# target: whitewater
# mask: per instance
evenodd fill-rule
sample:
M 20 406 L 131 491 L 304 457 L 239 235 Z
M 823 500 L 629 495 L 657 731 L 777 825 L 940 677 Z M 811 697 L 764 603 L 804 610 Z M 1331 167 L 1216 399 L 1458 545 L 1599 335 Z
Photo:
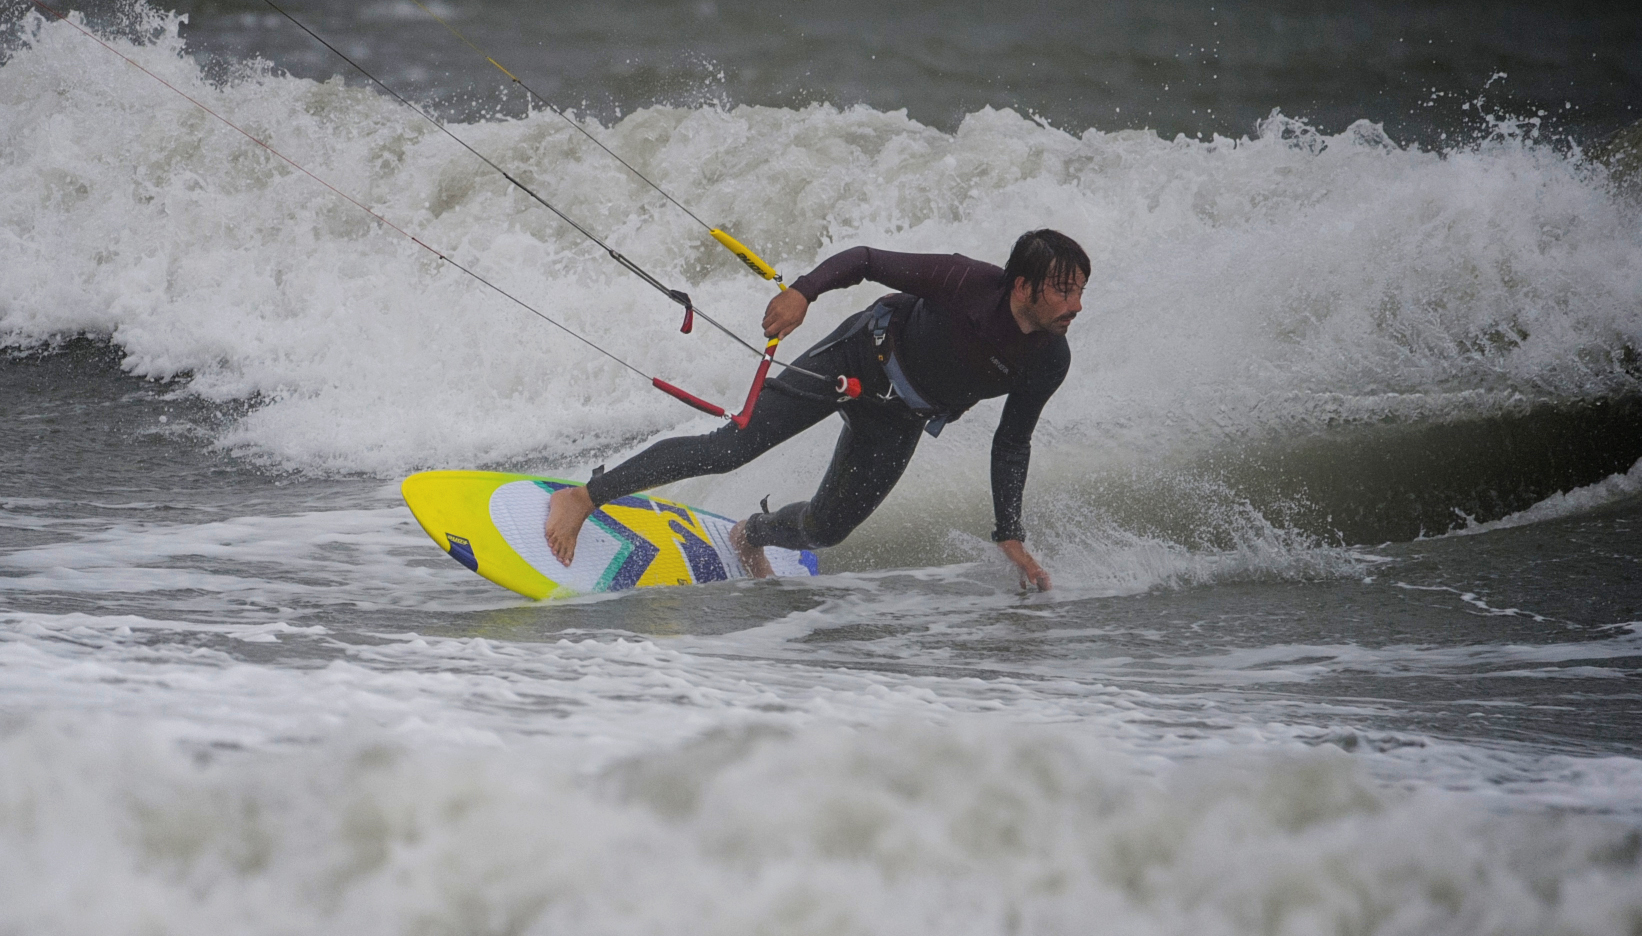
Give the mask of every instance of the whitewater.
M 1469 137 L 1440 150 L 1400 141 L 1366 118 L 1331 133 L 1277 110 L 1242 136 L 1069 128 L 1021 109 L 981 107 L 946 129 L 870 105 L 650 104 L 581 124 L 694 211 L 795 276 L 856 244 L 1001 260 L 1022 230 L 1049 226 L 1076 236 L 1094 261 L 1067 377 L 1036 432 L 1025 523 L 1057 590 L 1025 596 L 990 542 L 989 442 L 1001 405 L 986 402 L 922 446 L 900 486 L 848 543 L 823 554 L 821 577 L 527 603 L 441 555 L 397 498 L 397 480 L 416 469 L 484 467 L 582 479 L 661 438 L 718 426 L 455 270 L 61 22 L 12 15 L 0 73 L 0 933 L 1636 933 L 1642 915 L 1642 213 L 1607 164 L 1475 91 Z M 256 57 L 207 64 L 190 54 L 179 15 L 134 6 L 108 43 L 375 212 L 639 368 L 722 404 L 740 400 L 757 358 L 707 327 L 679 335 L 677 308 L 402 105 L 340 78 L 310 80 Z M 751 341 L 772 289 L 553 112 L 449 114 L 452 131 Z M 830 420 L 746 468 L 661 492 L 730 516 L 810 496 L 832 452 Z M 819 300 L 792 353 L 883 292 L 870 282 Z

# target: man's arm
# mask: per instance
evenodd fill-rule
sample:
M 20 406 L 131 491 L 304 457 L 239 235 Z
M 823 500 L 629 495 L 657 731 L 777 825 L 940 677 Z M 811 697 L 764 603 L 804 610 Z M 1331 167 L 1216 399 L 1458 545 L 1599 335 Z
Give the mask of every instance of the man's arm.
M 1036 374 L 1021 388 L 1008 396 L 993 442 L 991 457 L 991 477 L 996 525 L 992 538 L 1021 572 L 1023 586 L 1034 583 L 1041 590 L 1049 590 L 1050 579 L 1023 545 L 1025 532 L 1021 522 L 1022 499 L 1030 460 L 1031 438 L 1043 407 L 1064 379 L 1070 364 L 1069 352 L 1063 342 L 1058 344 L 1054 358 L 1038 366 Z
M 968 286 L 974 289 L 972 278 L 1001 273 L 998 267 L 955 254 L 906 253 L 881 250 L 864 246 L 846 250 L 825 260 L 813 270 L 797 279 L 792 285 L 812 302 L 822 293 L 855 285 L 865 280 L 871 280 L 901 292 L 913 294 L 937 304 L 948 304 Z
M 949 308 L 957 306 L 966 285 L 972 290 L 981 278 L 1002 273 L 997 267 L 956 254 L 920 254 L 885 251 L 867 247 L 855 247 L 830 257 L 813 270 L 794 281 L 790 288 L 773 299 L 767 308 L 763 324 L 766 337 L 785 337 L 802 323 L 809 304 L 825 292 L 853 286 L 865 280 L 870 280 Z

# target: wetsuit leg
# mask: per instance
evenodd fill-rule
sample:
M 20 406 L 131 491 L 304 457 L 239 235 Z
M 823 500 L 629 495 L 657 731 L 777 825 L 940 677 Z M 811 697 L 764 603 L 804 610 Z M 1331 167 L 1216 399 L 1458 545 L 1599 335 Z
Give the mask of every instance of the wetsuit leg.
M 832 461 L 813 499 L 788 505 L 773 513 L 756 514 L 747 520 L 747 543 L 758 547 L 773 546 L 791 549 L 812 549 L 837 545 L 875 510 L 901 477 L 915 450 L 921 434 L 923 421 L 904 414 L 861 407 L 844 407 L 845 427 L 839 438 Z
M 836 404 L 800 398 L 770 389 L 760 395 L 747 428 L 738 429 L 731 423 L 705 435 L 664 439 L 612 469 L 590 480 L 586 488 L 598 506 L 626 495 L 690 477 L 724 473 L 739 467 L 818 422 L 836 410 Z
M 788 371 L 773 379 L 759 398 L 748 426 L 740 430 L 729 424 L 705 435 L 661 440 L 634 457 L 588 482 L 587 490 L 597 506 L 623 496 L 687 478 L 731 471 L 820 421 L 838 409 L 828 382 L 796 371 Z M 848 347 L 848 339 L 860 333 L 864 312 L 841 321 L 834 331 L 795 360 L 794 364 L 820 374 L 853 374 L 865 372 L 860 358 L 868 352 Z M 786 393 L 776 383 L 799 390 L 798 396 Z

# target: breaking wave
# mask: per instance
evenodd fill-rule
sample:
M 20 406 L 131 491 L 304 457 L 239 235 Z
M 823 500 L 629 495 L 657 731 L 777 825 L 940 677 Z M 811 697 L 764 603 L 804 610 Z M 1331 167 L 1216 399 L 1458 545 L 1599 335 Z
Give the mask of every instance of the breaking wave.
M 1250 138 L 1164 139 L 1145 131 L 1067 133 L 1009 111 L 980 110 L 946 134 L 893 113 L 818 105 L 796 110 L 758 107 L 646 107 L 593 131 L 700 214 L 755 245 L 791 278 L 834 251 L 858 244 L 1001 258 L 1019 231 L 1047 224 L 1078 237 L 1095 261 L 1084 313 L 1071 334 L 1075 361 L 1038 434 L 1029 500 L 1042 526 L 1071 511 L 1103 511 L 1124 529 L 1236 545 L 1199 518 L 1248 505 L 1268 523 L 1323 542 L 1378 542 L 1493 520 L 1633 464 L 1642 434 L 1642 220 L 1607 187 L 1604 171 L 1497 120 L 1484 141 L 1440 153 L 1402 146 L 1365 121 L 1332 136 L 1274 112 Z M 80 333 L 108 338 L 132 375 L 177 380 L 203 400 L 252 405 L 212 433 L 215 445 L 280 468 L 396 475 L 415 468 L 506 465 L 578 474 L 667 433 L 699 431 L 713 424 L 433 258 L 64 25 L 29 16 L 18 22 L 0 82 L 0 242 L 10 260 L 0 272 L 0 342 L 38 348 Z M 403 227 L 642 369 L 724 402 L 740 397 L 753 359 L 706 328 L 679 336 L 673 306 L 397 103 L 368 90 L 289 77 L 261 62 L 242 63 L 227 80 L 212 80 L 184 51 L 176 20 L 150 11 L 136 41 L 112 38 L 114 46 Z M 567 212 L 750 337 L 770 292 L 695 227 L 551 113 L 473 120 L 454 129 Z M 983 532 L 992 405 L 980 407 L 923 450 L 869 532 L 882 550 L 908 528 L 930 553 L 950 554 L 936 528 Z M 691 481 L 675 492 L 725 512 L 808 495 L 831 448 L 826 427 L 728 478 Z M 879 287 L 869 283 L 819 302 L 795 345 L 868 302 Z M 1551 465 L 1543 456 L 1569 437 L 1609 439 Z M 1180 484 L 1223 493 L 1175 498 Z

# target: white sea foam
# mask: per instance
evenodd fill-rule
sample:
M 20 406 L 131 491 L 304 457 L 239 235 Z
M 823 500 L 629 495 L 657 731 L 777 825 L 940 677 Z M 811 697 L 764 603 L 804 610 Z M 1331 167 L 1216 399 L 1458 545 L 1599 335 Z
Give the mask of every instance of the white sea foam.
M 733 932 L 802 926 L 817 917 L 831 929 L 909 932 L 1052 931 L 1062 915 L 1098 914 L 1110 924 L 1131 914 L 1180 912 L 1179 901 L 1202 897 L 1168 887 L 1197 829 L 1178 814 L 1166 834 L 1127 814 L 1151 792 L 1108 763 L 1074 772 L 1063 751 L 1011 741 L 1014 764 L 985 748 L 924 738 L 810 739 L 817 751 L 736 735 L 621 772 L 630 801 L 579 784 L 558 763 L 530 752 L 501 757 L 474 750 L 411 752 L 391 743 L 336 743 L 307 755 L 230 757 L 199 767 L 161 747 L 106 731 L 31 726 L 4 739 L 4 756 L 25 768 L 6 773 L 5 882 L 6 923 L 30 930 L 122 932 L 141 925 L 175 932 L 218 931 L 398 932 L 427 931 Z M 1376 796 L 1348 787 L 1307 824 L 1325 842 L 1379 807 Z M 1240 835 L 1294 848 L 1247 794 L 1222 819 Z M 100 749 L 118 759 L 123 780 L 114 792 Z
M 395 505 L 368 509 L 314 511 L 279 517 L 248 515 L 194 523 L 160 522 L 57 521 L 45 527 L 55 535 L 52 542 L 0 553 L 0 595 L 15 600 L 44 595 L 97 596 L 103 607 L 163 607 L 173 614 L 199 615 L 209 619 L 265 620 L 325 607 L 342 613 L 410 607 L 426 613 L 514 606 L 523 600 L 474 577 L 439 556 L 406 508 Z M 390 488 L 381 499 L 397 498 Z
M 1244 522 L 1227 532 L 1232 543 L 1225 546 L 1186 546 L 1162 537 L 1139 535 L 1110 522 L 1052 532 L 1043 551 L 1064 584 L 1116 594 L 1133 594 L 1156 588 L 1171 588 L 1240 581 L 1298 581 L 1358 576 L 1381 560 L 1372 554 L 1356 549 L 1323 543 L 1317 537 L 1274 525 L 1250 508 Z
M 1452 744 L 1367 741 L 1348 731 L 1201 715 L 1198 730 L 1181 730 L 1161 699 L 1087 684 L 892 676 L 685 653 L 646 641 L 570 640 L 538 645 L 409 637 L 359 646 L 322 668 L 260 667 L 198 642 L 215 637 L 335 644 L 323 628 L 200 626 L 131 618 L 9 614 L 0 627 L 0 670 L 10 691 L 49 687 L 0 728 L 0 926 L 26 932 L 752 932 L 1061 933 L 1090 925 L 1122 933 L 1523 932 L 1625 933 L 1641 908 L 1631 825 L 1522 808 L 1572 783 L 1584 809 L 1636 788 L 1637 761 L 1511 757 Z M 1457 772 L 1471 792 L 1440 789 Z M 1410 778 L 1389 787 L 1373 773 Z

